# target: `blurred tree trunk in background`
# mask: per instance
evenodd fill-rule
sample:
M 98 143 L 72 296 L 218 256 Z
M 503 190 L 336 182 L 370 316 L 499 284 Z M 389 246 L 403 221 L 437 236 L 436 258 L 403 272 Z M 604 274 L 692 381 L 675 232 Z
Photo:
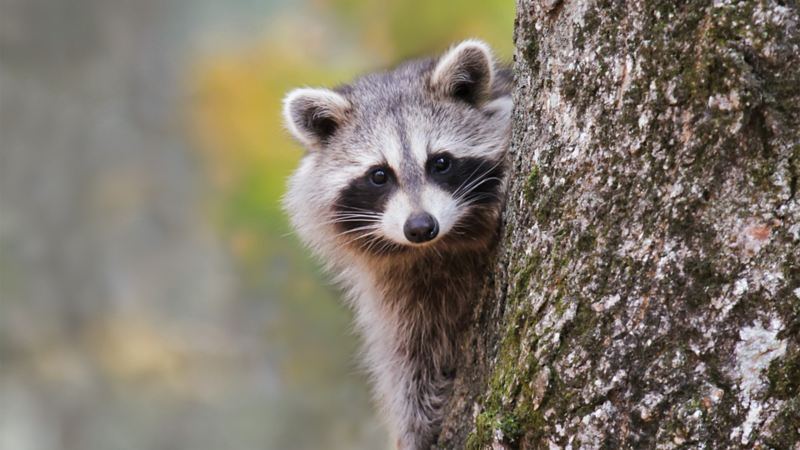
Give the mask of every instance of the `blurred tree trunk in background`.
M 475 327 L 464 343 L 465 353 L 439 444 L 450 449 L 741 448 L 800 449 L 800 207 L 798 189 L 800 170 L 800 9 L 796 0 L 678 2 L 662 0 L 619 2 L 597 0 L 519 0 L 515 36 L 516 106 L 511 155 L 513 169 L 504 226 L 496 263 L 474 317 Z

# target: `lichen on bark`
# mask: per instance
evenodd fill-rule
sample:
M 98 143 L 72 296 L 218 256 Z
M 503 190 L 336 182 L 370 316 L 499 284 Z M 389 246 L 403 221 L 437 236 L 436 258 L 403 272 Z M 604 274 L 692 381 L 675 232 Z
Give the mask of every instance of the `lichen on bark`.
M 513 170 L 498 257 L 476 310 L 439 445 L 453 449 L 746 448 L 800 449 L 800 193 L 800 7 L 797 2 L 767 1 L 542 1 L 519 0 L 515 30 L 515 111 L 511 155 Z

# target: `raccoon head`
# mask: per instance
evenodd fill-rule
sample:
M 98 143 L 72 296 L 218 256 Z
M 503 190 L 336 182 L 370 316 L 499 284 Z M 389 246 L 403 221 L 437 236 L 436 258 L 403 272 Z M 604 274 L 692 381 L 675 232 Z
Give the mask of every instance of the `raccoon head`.
M 438 59 L 410 61 L 389 72 L 368 75 L 335 89 L 297 89 L 286 96 L 284 114 L 288 130 L 307 148 L 299 169 L 291 176 L 286 202 L 293 224 L 302 238 L 318 251 L 348 249 L 377 256 L 439 251 L 445 248 L 487 246 L 493 238 L 503 201 L 506 165 L 505 158 L 510 132 L 511 103 L 507 72 L 498 73 L 487 45 L 477 40 L 468 40 L 452 48 Z

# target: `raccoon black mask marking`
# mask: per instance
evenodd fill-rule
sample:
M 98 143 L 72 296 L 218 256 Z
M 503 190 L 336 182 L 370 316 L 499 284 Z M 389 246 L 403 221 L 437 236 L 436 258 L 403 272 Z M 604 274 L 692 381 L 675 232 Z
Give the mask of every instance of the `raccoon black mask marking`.
M 342 286 L 356 313 L 357 324 L 366 341 L 365 362 L 373 380 L 376 395 L 400 450 L 428 449 L 437 439 L 443 407 L 452 383 L 458 341 L 496 239 L 505 190 L 506 156 L 510 131 L 510 73 L 495 67 L 489 48 L 483 42 L 468 39 L 436 59 L 408 61 L 390 72 L 369 74 L 337 89 L 297 89 L 287 95 L 283 111 L 288 130 L 306 147 L 306 154 L 290 180 L 285 204 L 297 233 L 327 264 L 328 269 Z

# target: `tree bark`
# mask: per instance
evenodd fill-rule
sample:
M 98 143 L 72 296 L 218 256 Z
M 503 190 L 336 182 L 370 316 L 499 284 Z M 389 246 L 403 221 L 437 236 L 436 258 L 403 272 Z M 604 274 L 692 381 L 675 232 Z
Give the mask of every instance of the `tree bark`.
M 800 167 L 800 8 L 797 1 L 697 1 L 519 0 L 515 34 L 515 117 L 510 157 L 513 167 L 498 254 L 477 309 L 438 444 L 449 449 L 751 448 L 800 449 L 800 206 L 798 190 Z

